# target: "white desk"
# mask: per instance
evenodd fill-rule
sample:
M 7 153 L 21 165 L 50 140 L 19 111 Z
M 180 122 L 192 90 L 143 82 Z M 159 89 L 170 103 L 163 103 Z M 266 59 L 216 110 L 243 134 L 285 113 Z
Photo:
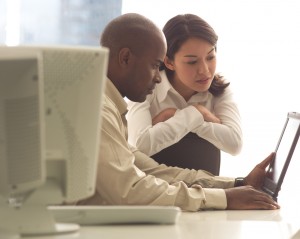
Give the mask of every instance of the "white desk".
M 209 212 L 187 213 L 183 213 L 176 225 L 166 226 L 146 226 L 142 225 L 138 226 L 110 226 L 88 227 L 83 227 L 77 237 L 72 238 L 103 238 L 118 239 L 122 238 L 139 239 L 157 239 L 161 238 L 166 239 L 196 239 L 203 238 L 207 239 L 228 238 L 232 239 L 251 238 L 261 238 L 284 239 L 291 238 L 298 227 L 281 220 L 281 211 L 272 212 L 268 211 L 211 211 Z
M 68 234 L 60 236 L 43 237 L 43 239 L 91 239 L 95 238 L 100 239 L 104 238 L 107 239 L 161 239 L 192 239 L 196 238 L 215 239 L 221 238 L 240 239 L 255 238 L 289 239 L 300 227 L 300 207 L 292 208 L 290 203 L 287 207 L 283 207 L 279 210 L 267 211 L 263 210 L 235 211 L 203 211 L 194 213 L 186 212 L 182 213 L 177 224 L 173 225 L 118 225 L 104 226 L 82 227 L 78 233 Z M 36 237 L 26 237 L 26 239 L 41 239 Z
M 197 239 L 201 238 L 208 239 L 259 239 L 263 238 L 268 239 L 291 239 L 295 232 L 300 229 L 300 194 L 298 180 L 292 180 L 296 182 L 292 187 L 288 187 L 291 182 L 289 182 L 280 195 L 279 202 L 281 209 L 277 210 L 239 210 L 231 211 L 227 210 L 215 211 L 202 211 L 193 213 L 189 212 L 182 212 L 176 225 L 124 225 L 90 226 L 82 226 L 79 232 L 57 236 L 39 237 L 26 237 L 26 239 L 100 239 L 104 238 L 107 239 Z M 0 239 L 7 239 L 6 238 L 0 235 Z M 296 238 L 300 239 L 300 235 Z

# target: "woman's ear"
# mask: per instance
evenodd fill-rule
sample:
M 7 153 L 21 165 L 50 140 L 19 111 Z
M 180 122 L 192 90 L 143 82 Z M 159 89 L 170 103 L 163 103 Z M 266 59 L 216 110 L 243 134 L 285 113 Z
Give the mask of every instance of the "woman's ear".
M 164 63 L 166 67 L 170 70 L 174 71 L 175 69 L 174 68 L 173 61 L 171 60 L 166 56 L 164 59 Z

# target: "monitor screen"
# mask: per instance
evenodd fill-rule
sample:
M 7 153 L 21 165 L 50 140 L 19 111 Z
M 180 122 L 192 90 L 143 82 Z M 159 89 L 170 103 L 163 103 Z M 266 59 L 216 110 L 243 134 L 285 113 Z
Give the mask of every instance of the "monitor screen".
M 24 96 L 25 92 L 34 96 L 30 107 L 14 107 L 10 104 L 3 108 L 7 101 L 5 97 L 0 97 L 0 124 L 1 132 L 13 132 L 12 136 L 6 133 L 0 134 L 0 173 L 1 177 L 0 188 L 0 220 L 6 222 L 0 225 L 0 230 L 15 231 L 22 235 L 39 235 L 78 230 L 78 225 L 58 227 L 46 206 L 61 203 L 67 201 L 75 201 L 92 195 L 95 191 L 96 173 L 100 135 L 102 99 L 105 87 L 108 58 L 108 49 L 100 47 L 44 46 L 26 46 L 8 47 L 2 46 L 0 50 L 0 69 L 13 69 L 5 72 L 5 77 L 0 77 L 1 94 L 15 98 L 25 104 Z M 19 115 L 27 115 L 28 119 Z M 22 188 L 23 184 L 27 186 Z

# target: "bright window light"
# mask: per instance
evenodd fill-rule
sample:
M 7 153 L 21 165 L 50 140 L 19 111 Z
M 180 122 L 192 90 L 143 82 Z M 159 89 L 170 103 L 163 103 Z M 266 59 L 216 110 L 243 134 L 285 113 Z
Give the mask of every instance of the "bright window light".
M 300 16 L 300 0 L 214 0 L 154 0 L 150 1 L 130 0 L 123 0 L 123 13 L 132 12 L 140 13 L 154 21 L 159 27 L 163 27 L 167 20 L 178 14 L 193 13 L 205 19 L 215 30 L 219 37 L 217 57 L 217 71 L 222 73 L 231 84 L 241 113 L 244 138 L 244 144 L 241 154 L 233 156 L 222 153 L 221 174 L 230 176 L 245 175 L 257 163 L 262 160 L 274 150 L 288 111 L 300 111 L 300 97 L 298 83 L 299 79 L 298 75 L 300 52 Z
M 5 44 L 9 46 L 14 46 L 19 44 L 20 42 L 20 0 L 8 0 L 6 1 L 7 7 L 7 13 L 6 32 L 6 37 Z

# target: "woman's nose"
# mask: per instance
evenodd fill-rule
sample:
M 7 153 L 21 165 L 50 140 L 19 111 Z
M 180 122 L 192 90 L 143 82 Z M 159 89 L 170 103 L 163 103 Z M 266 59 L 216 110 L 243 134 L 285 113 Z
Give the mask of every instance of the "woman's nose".
M 199 64 L 198 71 L 199 74 L 202 74 L 207 75 L 209 73 L 209 69 L 207 64 L 205 63 L 201 63 L 203 64 Z

